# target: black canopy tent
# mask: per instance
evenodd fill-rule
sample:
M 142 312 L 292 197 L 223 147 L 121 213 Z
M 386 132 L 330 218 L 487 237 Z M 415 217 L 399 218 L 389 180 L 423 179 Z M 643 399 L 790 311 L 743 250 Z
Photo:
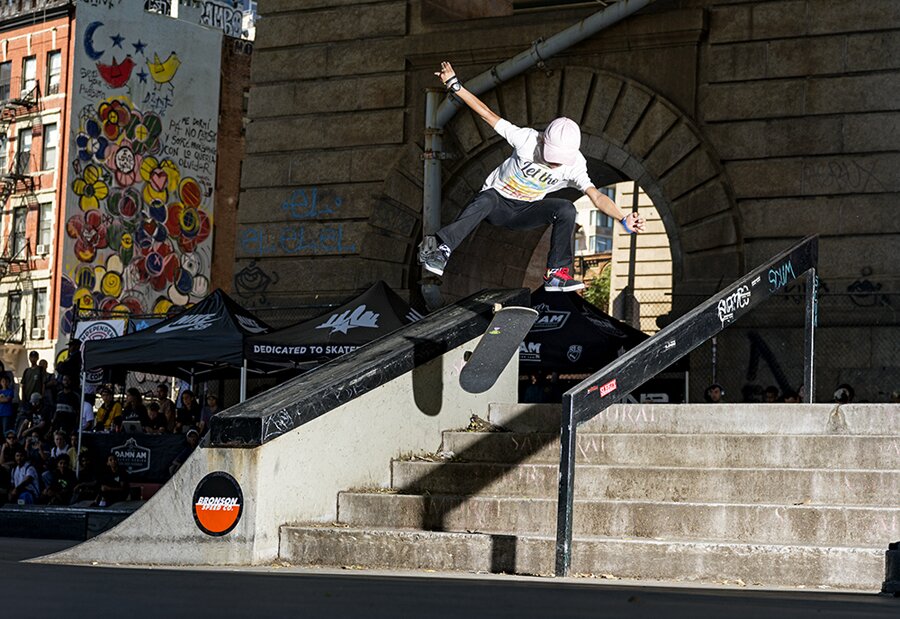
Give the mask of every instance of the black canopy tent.
M 617 358 L 621 351 L 628 350 L 650 336 L 608 315 L 575 293 L 547 292 L 541 288 L 532 292 L 532 306 L 541 313 L 520 348 L 520 367 L 523 371 L 534 370 L 551 370 L 561 372 L 580 373 L 596 371 Z
M 382 281 L 378 281 L 366 291 L 334 309 L 318 317 L 278 330 L 246 338 L 244 354 L 250 363 L 296 367 L 311 367 L 356 349 L 422 317 Z
M 100 368 L 118 368 L 177 377 L 187 380 L 209 378 L 242 369 L 242 393 L 245 381 L 243 345 L 245 337 L 267 332 L 272 328 L 235 302 L 218 288 L 189 309 L 140 331 L 115 338 L 85 342 L 83 349 L 83 368 L 88 371 Z

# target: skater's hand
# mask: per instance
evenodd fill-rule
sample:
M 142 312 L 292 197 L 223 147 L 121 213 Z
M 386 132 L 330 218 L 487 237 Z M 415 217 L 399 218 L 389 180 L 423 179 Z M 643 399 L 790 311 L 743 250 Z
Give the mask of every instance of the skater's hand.
M 637 212 L 632 212 L 626 216 L 622 222 L 627 231 L 634 233 L 640 233 L 644 231 L 644 227 L 646 222 L 644 218 L 640 216 Z
M 455 72 L 449 62 L 442 62 L 440 71 L 434 73 L 441 81 L 444 85 L 450 79 L 455 76 Z

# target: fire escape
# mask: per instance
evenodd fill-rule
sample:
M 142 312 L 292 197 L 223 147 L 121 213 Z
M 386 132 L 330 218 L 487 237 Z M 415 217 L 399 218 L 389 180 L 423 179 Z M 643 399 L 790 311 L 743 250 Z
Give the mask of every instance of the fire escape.
M 32 254 L 29 240 L 26 235 L 26 213 L 39 210 L 39 203 L 35 192 L 39 187 L 39 181 L 34 172 L 38 166 L 34 165 L 31 149 L 23 150 L 22 144 L 17 143 L 17 152 L 9 163 L 0 169 L 0 202 L 6 212 L 13 214 L 12 222 L 0 248 L 0 281 L 15 277 L 14 288 L 7 290 L 6 313 L 0 322 L 0 342 L 7 344 L 21 344 L 25 341 L 26 326 L 21 314 L 21 301 L 23 293 L 32 289 L 30 275 Z M 39 114 L 35 114 L 39 105 L 39 91 L 37 85 L 17 98 L 8 98 L 0 101 L 0 147 L 3 155 L 0 159 L 5 163 L 8 150 L 8 133 L 14 122 L 20 136 L 23 130 L 31 129 L 31 136 L 39 135 L 42 128 Z M 15 209 L 11 208 L 10 199 L 19 199 L 21 206 Z

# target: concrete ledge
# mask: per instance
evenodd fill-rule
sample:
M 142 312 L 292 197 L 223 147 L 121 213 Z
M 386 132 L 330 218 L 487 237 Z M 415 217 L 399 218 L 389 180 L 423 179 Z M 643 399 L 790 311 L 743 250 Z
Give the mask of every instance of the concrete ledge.
M 878 591 L 883 577 L 884 549 L 824 547 L 820 546 L 747 544 L 574 538 L 572 575 L 610 575 L 628 579 L 720 583 L 765 584 L 769 586 L 807 586 L 811 583 L 838 589 Z M 373 568 L 453 570 L 541 575 L 552 575 L 555 540 L 548 537 L 412 531 L 397 529 L 373 529 L 291 526 L 283 528 L 279 560 L 299 565 L 350 566 Z M 453 545 L 452 555 L 443 550 Z
M 799 505 L 686 503 L 609 500 L 577 500 L 574 505 L 574 535 L 683 541 L 697 540 L 742 543 L 827 545 L 832 546 L 886 548 L 889 542 L 900 537 L 900 509 L 896 507 L 841 507 Z M 400 495 L 344 492 L 339 497 L 339 522 L 358 528 L 411 528 L 439 531 L 463 531 L 489 533 L 555 535 L 557 512 L 555 499 L 440 495 Z
M 886 506 L 900 507 L 900 471 L 777 468 L 767 469 L 579 465 L 576 469 L 575 498 L 602 498 L 616 500 L 635 500 L 691 502 L 864 505 L 884 501 Z M 423 493 L 556 498 L 558 493 L 558 464 L 528 464 L 524 465 L 487 463 L 395 461 L 393 465 L 393 487 L 403 493 Z
M 485 290 L 455 304 L 444 308 L 312 371 L 270 389 L 256 397 L 228 409 L 212 418 L 208 445 L 215 447 L 251 447 L 264 444 L 399 377 L 457 347 L 481 336 L 492 318 L 492 308 L 495 303 L 506 305 L 527 305 L 530 294 L 527 289 Z M 430 393 L 417 389 L 417 397 L 426 400 L 433 399 Z
M 718 434 L 814 434 L 847 435 L 900 435 L 896 420 L 900 415 L 900 404 L 851 404 L 845 405 L 823 404 L 691 404 L 687 406 L 672 404 L 618 404 L 610 407 L 577 428 L 579 432 L 601 432 L 703 434 L 713 429 Z M 509 404 L 491 403 L 489 418 L 492 423 L 513 431 L 559 433 L 561 405 L 549 404 Z
M 612 433 L 606 434 L 578 431 L 575 460 L 579 463 L 659 466 L 728 468 L 732 467 L 858 469 L 900 470 L 900 436 L 860 435 L 856 436 L 810 435 L 684 434 Z M 442 451 L 452 452 L 460 459 L 471 462 L 533 463 L 559 463 L 560 447 L 558 434 L 495 432 L 489 433 L 448 431 L 443 434 Z

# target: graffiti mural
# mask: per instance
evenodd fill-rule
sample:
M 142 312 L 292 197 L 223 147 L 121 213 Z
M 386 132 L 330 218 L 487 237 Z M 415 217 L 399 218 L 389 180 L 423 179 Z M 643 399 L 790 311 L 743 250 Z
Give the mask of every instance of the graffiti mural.
M 215 173 L 221 31 L 144 11 L 140 3 L 125 3 L 114 6 L 82 1 L 78 7 L 68 197 L 65 220 L 66 248 L 62 278 L 61 329 L 70 334 L 75 308 L 126 311 L 133 314 L 163 313 L 191 304 L 208 293 L 212 255 L 213 193 Z

